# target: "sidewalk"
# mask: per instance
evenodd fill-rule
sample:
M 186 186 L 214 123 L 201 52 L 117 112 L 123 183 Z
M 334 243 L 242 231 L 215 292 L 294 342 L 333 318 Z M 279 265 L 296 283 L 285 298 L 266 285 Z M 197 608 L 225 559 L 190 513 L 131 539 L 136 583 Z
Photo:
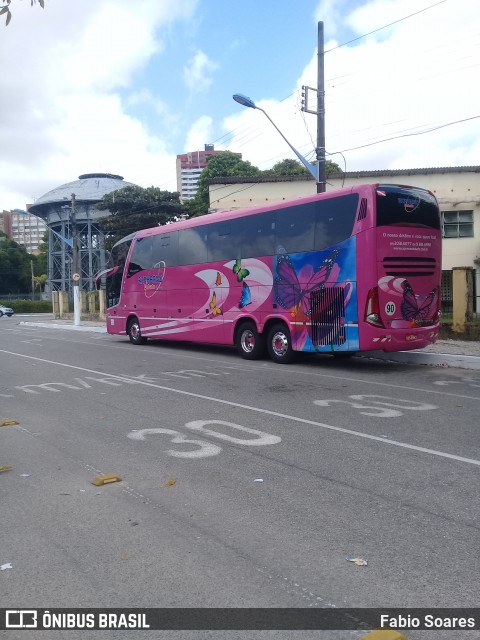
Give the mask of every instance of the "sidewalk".
M 480 341 L 438 340 L 435 344 L 421 350 L 406 351 L 391 353 L 380 351 L 363 352 L 362 356 L 395 362 L 418 364 L 441 367 L 454 367 L 475 370 L 480 370 Z M 92 321 L 82 320 L 78 326 L 73 325 L 73 320 L 55 319 L 49 314 L 45 314 L 46 317 L 29 321 L 20 318 L 28 318 L 29 314 L 19 314 L 13 317 L 20 320 L 19 324 L 23 325 L 66 329 L 78 331 L 86 331 L 102 333 L 106 333 L 105 321 Z

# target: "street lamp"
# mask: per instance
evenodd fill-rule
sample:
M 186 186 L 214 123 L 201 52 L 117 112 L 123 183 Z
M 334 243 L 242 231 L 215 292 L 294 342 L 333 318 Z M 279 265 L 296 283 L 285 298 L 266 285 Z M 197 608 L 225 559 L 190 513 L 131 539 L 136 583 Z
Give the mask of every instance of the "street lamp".
M 246 107 L 256 109 L 263 112 L 264 114 L 296 155 L 300 161 L 313 177 L 318 185 L 319 181 L 319 166 L 310 164 L 287 139 L 285 136 L 275 124 L 265 110 L 257 106 L 251 98 L 241 94 L 233 94 L 233 99 L 240 104 Z

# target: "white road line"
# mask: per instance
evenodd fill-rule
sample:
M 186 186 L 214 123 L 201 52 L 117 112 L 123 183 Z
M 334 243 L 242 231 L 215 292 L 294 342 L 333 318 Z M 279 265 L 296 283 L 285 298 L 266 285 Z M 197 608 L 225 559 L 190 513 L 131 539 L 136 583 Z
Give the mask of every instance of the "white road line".
M 445 396 L 456 398 L 480 401 L 480 396 L 472 396 L 464 394 L 446 392 L 435 389 L 428 389 L 417 387 L 413 387 L 385 382 L 362 379 L 323 373 L 319 373 L 315 371 L 302 371 L 296 366 L 294 370 L 288 371 L 284 366 L 280 373 L 289 375 L 325 378 L 379 386 L 385 387 Z M 178 358 L 186 358 L 192 360 L 199 360 L 203 362 L 212 362 L 218 365 L 218 360 L 211 358 L 195 356 L 188 354 L 169 351 L 169 355 Z M 132 345 L 126 345 L 122 342 L 99 342 L 95 345 L 118 350 L 131 349 Z M 252 371 L 266 371 L 270 373 L 279 373 L 278 367 L 258 363 L 260 364 L 256 367 L 252 365 L 248 368 Z M 51 338 L 47 335 L 42 337 L 56 341 L 91 345 L 91 341 L 76 340 L 70 339 L 63 339 L 56 336 Z M 233 368 L 237 369 L 240 367 L 229 365 L 221 365 L 221 368 Z M 113 337 L 106 334 L 95 338 L 104 341 L 106 335 L 109 338 Z M 148 353 L 150 349 L 146 348 L 143 353 Z M 152 349 L 152 353 L 156 355 L 156 350 Z M 246 371 L 247 365 L 242 365 Z
M 375 441 L 384 444 L 424 453 L 473 465 L 480 466 L 480 460 L 472 459 L 448 453 L 393 440 L 388 440 L 384 438 L 307 419 L 252 406 L 182 390 L 168 387 L 137 379 L 93 370 L 78 366 L 54 361 L 4 350 L 0 350 L 1 353 L 20 357 L 45 363 L 110 377 L 124 382 L 133 383 L 204 400 L 243 409 L 250 411 L 314 426 L 333 431 Z

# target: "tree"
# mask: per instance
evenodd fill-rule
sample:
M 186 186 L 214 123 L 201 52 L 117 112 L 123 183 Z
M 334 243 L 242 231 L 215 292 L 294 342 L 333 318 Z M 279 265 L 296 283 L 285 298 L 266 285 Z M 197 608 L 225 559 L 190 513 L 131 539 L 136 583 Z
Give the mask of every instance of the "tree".
M 31 268 L 30 264 L 33 259 L 24 247 L 11 240 L 2 232 L 0 232 L 0 294 L 17 293 L 23 293 L 31 290 Z
M 6 14 L 6 27 L 10 23 L 12 15 L 10 9 L 11 0 L 1 0 L 4 5 L 0 10 L 0 15 L 5 14 Z M 38 4 L 39 4 L 41 8 L 44 8 L 44 0 L 38 0 Z M 37 0 L 30 0 L 31 5 L 32 7 L 35 3 L 36 5 Z
M 336 163 L 330 160 L 326 160 L 326 175 L 328 176 L 334 174 L 339 174 L 343 173 L 339 165 Z
M 287 158 L 277 163 L 270 169 L 264 171 L 263 174 L 268 176 L 269 175 L 285 176 L 288 175 L 309 175 L 309 173 L 305 166 L 304 166 L 298 161 L 294 159 Z
M 280 176 L 293 175 L 309 175 L 309 170 L 297 160 L 293 159 L 286 159 L 277 163 L 270 169 L 263 172 L 264 175 L 276 175 Z M 336 163 L 330 160 L 326 160 L 325 166 L 326 176 L 338 173 L 342 173 L 340 166 Z M 312 163 L 313 167 L 317 163 Z
M 39 244 L 38 248 L 39 252 L 35 260 L 35 273 L 38 277 L 43 274 L 47 274 L 48 270 L 48 260 L 49 248 L 48 239 L 49 235 L 48 230 L 44 232 L 42 240 Z
M 120 239 L 129 234 L 142 229 L 150 228 L 165 224 L 183 213 L 183 208 L 180 201 L 178 192 L 164 191 L 157 187 L 142 188 L 138 186 L 129 186 L 122 189 L 106 194 L 96 206 L 97 209 L 104 211 L 108 210 L 111 215 L 98 220 L 98 224 L 107 236 L 104 248 L 109 249 Z
M 258 176 L 262 174 L 260 170 L 249 162 L 241 159 L 238 154 L 228 151 L 223 151 L 207 157 L 207 165 L 200 174 L 198 190 L 192 205 L 190 205 L 194 216 L 203 215 L 208 213 L 209 203 L 209 180 L 215 177 L 238 176 Z

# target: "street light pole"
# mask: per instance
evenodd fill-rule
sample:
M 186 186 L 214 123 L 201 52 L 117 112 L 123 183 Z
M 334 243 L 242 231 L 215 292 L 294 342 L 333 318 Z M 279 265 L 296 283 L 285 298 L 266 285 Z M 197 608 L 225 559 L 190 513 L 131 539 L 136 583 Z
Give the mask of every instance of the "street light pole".
M 73 285 L 74 324 L 76 326 L 80 326 L 80 297 L 81 267 L 79 264 L 79 253 L 75 206 L 75 194 L 71 194 L 71 224 L 72 246 L 72 274 L 71 274 Z
M 318 170 L 317 193 L 321 193 L 326 191 L 326 161 L 325 138 L 325 99 L 324 76 L 324 27 L 323 22 L 318 22 L 318 51 L 317 55 L 318 59 L 317 94 L 317 143 L 316 154 L 318 166 Z
M 299 159 L 300 161 L 314 178 L 317 184 L 319 179 L 318 172 L 318 166 L 316 167 L 309 163 L 288 140 L 276 125 L 266 112 L 266 111 L 256 105 L 253 100 L 242 94 L 236 94 L 232 96 L 235 101 L 244 106 L 258 110 L 264 113 L 267 118 Z

